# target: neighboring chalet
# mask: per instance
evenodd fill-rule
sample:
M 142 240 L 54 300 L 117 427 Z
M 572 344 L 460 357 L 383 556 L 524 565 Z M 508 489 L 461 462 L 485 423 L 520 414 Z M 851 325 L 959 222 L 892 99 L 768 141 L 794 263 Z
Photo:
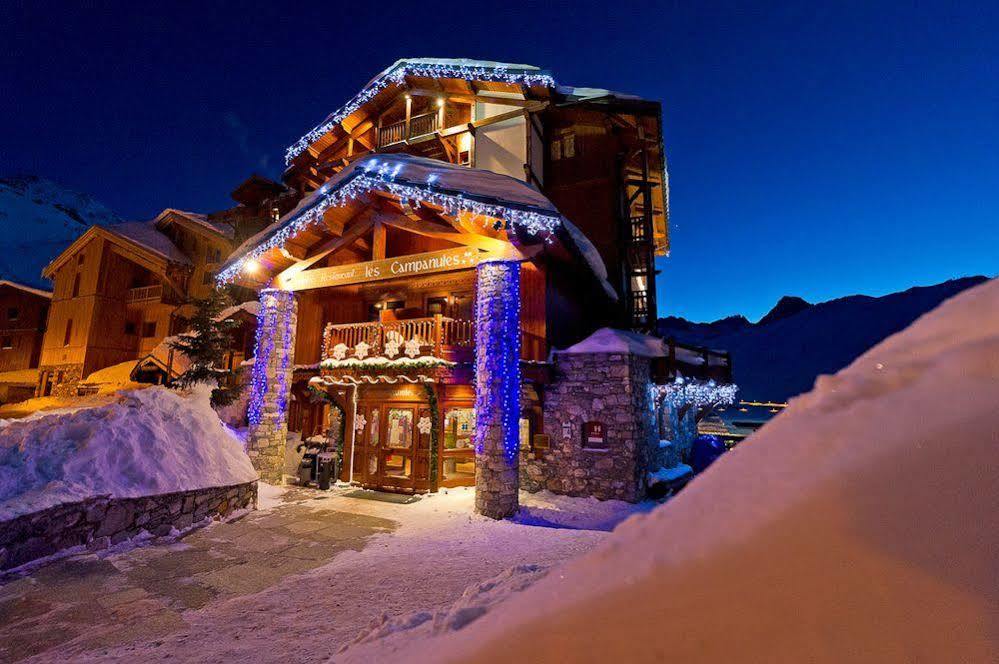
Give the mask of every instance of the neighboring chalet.
M 462 60 L 409 59 L 396 62 L 288 150 L 284 183 L 305 197 L 292 211 L 242 244 L 220 272 L 220 282 L 233 281 L 261 290 L 261 320 L 252 381 L 250 450 L 263 477 L 279 481 L 288 428 L 310 436 L 334 421 L 343 423 L 344 462 L 341 478 L 372 488 L 411 492 L 475 484 L 478 511 L 501 517 L 515 509 L 519 473 L 530 472 L 530 485 L 564 492 L 635 500 L 644 495 L 647 474 L 658 458 L 652 384 L 654 370 L 674 366 L 660 340 L 638 334 L 656 320 L 654 257 L 668 252 L 668 192 L 659 103 L 603 90 L 559 86 L 549 73 L 530 66 Z M 625 328 L 604 334 L 612 343 L 576 343 L 603 327 Z M 561 355 L 557 349 L 575 345 L 577 355 Z
M 99 370 L 150 355 L 167 336 L 183 331 L 190 313 L 189 298 L 203 298 L 213 289 L 217 270 L 233 248 L 235 229 L 228 224 L 215 222 L 202 215 L 168 209 L 150 221 L 91 227 L 46 267 L 42 275 L 53 281 L 53 296 L 41 352 L 38 396 L 75 394 L 82 379 Z
M 33 395 L 38 376 L 37 370 L 52 292 L 7 280 L 0 280 L 0 403 L 22 400 Z

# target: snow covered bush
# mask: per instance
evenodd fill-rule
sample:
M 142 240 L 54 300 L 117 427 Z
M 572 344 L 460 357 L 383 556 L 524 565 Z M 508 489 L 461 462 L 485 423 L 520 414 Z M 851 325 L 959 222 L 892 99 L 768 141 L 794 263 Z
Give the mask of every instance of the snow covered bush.
M 258 477 L 238 439 L 223 426 L 210 404 L 210 387 L 198 386 L 187 395 L 161 387 L 122 392 L 114 402 L 104 406 L 36 415 L 22 420 L 0 420 L 0 520 L 64 503 L 81 500 L 92 496 L 133 497 L 244 483 Z

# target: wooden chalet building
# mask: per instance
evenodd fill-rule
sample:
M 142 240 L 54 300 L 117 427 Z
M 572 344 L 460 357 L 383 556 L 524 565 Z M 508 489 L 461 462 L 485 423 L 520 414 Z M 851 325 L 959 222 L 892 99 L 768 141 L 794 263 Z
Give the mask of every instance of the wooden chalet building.
M 22 400 L 32 396 L 37 380 L 37 371 L 48 312 L 52 296 L 52 292 L 4 279 L 0 283 L 0 403 Z
M 478 511 L 498 517 L 515 510 L 519 455 L 545 456 L 556 433 L 546 421 L 546 389 L 559 379 L 558 367 L 549 362 L 551 351 L 574 344 L 602 326 L 646 330 L 656 319 L 654 257 L 668 251 L 668 200 L 659 103 L 607 91 L 559 86 L 549 73 L 530 66 L 462 60 L 412 59 L 398 61 L 289 149 L 284 183 L 304 196 L 296 208 L 240 246 L 219 273 L 220 282 L 235 281 L 260 290 L 262 306 L 250 400 L 250 448 L 263 477 L 279 480 L 288 426 L 308 436 L 329 425 L 328 403 L 344 424 L 343 478 L 374 488 L 420 493 L 454 485 L 476 485 Z M 606 497 L 633 499 L 642 474 L 632 462 L 627 479 L 606 480 Z M 579 438 L 568 423 L 559 425 L 558 437 Z M 606 384 L 631 375 L 627 367 Z
M 151 355 L 167 336 L 183 330 L 190 312 L 189 298 L 203 298 L 214 288 L 217 269 L 233 249 L 235 230 L 229 225 L 209 220 L 203 215 L 167 209 L 151 221 L 122 223 L 111 226 L 91 226 L 43 270 L 43 276 L 53 281 L 53 295 L 41 351 L 37 396 L 76 394 L 79 382 L 100 369 Z

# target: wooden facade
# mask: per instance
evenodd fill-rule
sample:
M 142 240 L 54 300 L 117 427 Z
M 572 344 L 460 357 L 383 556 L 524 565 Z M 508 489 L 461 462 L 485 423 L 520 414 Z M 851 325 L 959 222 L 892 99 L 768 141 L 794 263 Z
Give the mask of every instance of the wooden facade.
M 33 368 L 38 366 L 42 342 L 52 295 L 50 292 L 5 280 L 0 280 L 0 373 Z
M 563 228 L 545 242 L 514 232 L 501 221 L 445 209 L 423 200 L 417 206 L 386 188 L 323 210 L 320 222 L 307 225 L 242 266 L 238 282 L 254 288 L 275 288 L 297 292 L 297 322 L 288 428 L 308 437 L 342 425 L 345 454 L 341 477 L 372 488 L 412 492 L 474 483 L 476 262 L 500 255 L 520 263 L 520 330 L 523 391 L 521 396 L 520 437 L 522 447 L 544 446 L 542 406 L 550 350 L 575 343 L 604 325 L 647 330 L 656 319 L 654 257 L 668 252 L 668 197 L 659 103 L 607 92 L 540 85 L 537 78 L 418 75 L 398 76 L 364 94 L 362 100 L 308 136 L 291 156 L 283 183 L 302 198 L 354 174 L 360 163 L 407 169 L 409 162 L 392 160 L 398 153 L 433 160 L 447 168 L 461 167 L 511 178 L 533 191 L 578 230 Z M 411 357 L 426 361 L 420 370 L 403 368 L 404 346 Z M 444 267 L 410 272 L 399 266 L 412 263 Z M 307 384 L 325 388 L 328 399 L 314 399 Z M 439 441 L 433 450 L 428 419 L 434 419 Z M 288 224 L 303 207 L 275 225 Z
M 232 250 L 232 234 L 223 226 L 209 223 L 202 217 L 169 209 L 150 222 L 134 222 L 111 227 L 92 227 L 47 266 L 43 274 L 53 282 L 53 296 L 41 352 L 38 395 L 74 393 L 78 383 L 96 370 L 147 356 L 168 336 L 183 330 L 190 312 L 189 299 L 205 297 L 214 287 L 215 272 Z

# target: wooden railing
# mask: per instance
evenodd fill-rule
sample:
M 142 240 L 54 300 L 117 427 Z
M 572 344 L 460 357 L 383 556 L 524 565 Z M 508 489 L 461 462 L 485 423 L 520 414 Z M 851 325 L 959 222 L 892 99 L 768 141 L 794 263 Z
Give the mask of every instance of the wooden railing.
M 731 357 L 729 352 L 716 350 L 701 346 L 679 342 L 672 338 L 665 338 L 666 356 L 662 358 L 654 358 L 652 368 L 653 382 L 664 383 L 674 379 L 678 374 L 686 377 L 707 380 L 711 379 L 721 383 L 731 383 L 733 378 Z
M 438 128 L 439 113 L 435 112 L 425 114 L 413 116 L 410 121 L 410 125 L 409 138 L 423 136 L 435 132 Z
M 410 118 L 408 135 L 406 129 L 406 121 L 404 120 L 387 125 L 378 128 L 378 148 L 401 142 L 405 140 L 434 133 L 439 127 L 439 114 L 434 112 L 414 116 Z
M 368 356 L 385 356 L 387 348 L 394 347 L 394 357 L 405 357 L 408 343 L 412 346 L 414 339 L 420 356 L 431 355 L 441 358 L 457 349 L 474 347 L 474 322 L 466 320 L 460 320 L 436 315 L 432 317 L 385 322 L 352 323 L 335 325 L 329 323 L 325 329 L 325 345 L 322 358 L 333 358 L 336 345 L 343 344 L 348 348 L 347 357 L 354 357 L 357 344 L 366 343 Z
M 128 289 L 127 297 L 127 302 L 135 302 L 147 300 L 156 300 L 162 297 L 163 290 L 160 284 Z
M 325 344 L 322 355 L 324 359 L 333 358 L 333 349 L 341 343 L 347 347 L 346 358 L 355 357 L 355 349 L 362 341 L 368 345 L 367 356 L 383 356 L 389 343 L 395 341 L 398 346 L 394 357 L 404 357 L 406 353 L 406 342 L 416 338 L 419 342 L 418 349 L 420 355 L 431 355 L 448 359 L 472 359 L 471 351 L 475 344 L 475 325 L 473 321 L 457 319 L 437 315 L 432 317 L 403 320 L 382 323 L 377 322 L 339 324 L 328 324 L 325 329 Z M 521 332 L 521 358 L 527 360 L 544 360 L 546 356 L 546 343 L 543 336 Z
M 378 128 L 378 147 L 382 147 L 403 141 L 406 137 L 405 126 L 405 120 Z

